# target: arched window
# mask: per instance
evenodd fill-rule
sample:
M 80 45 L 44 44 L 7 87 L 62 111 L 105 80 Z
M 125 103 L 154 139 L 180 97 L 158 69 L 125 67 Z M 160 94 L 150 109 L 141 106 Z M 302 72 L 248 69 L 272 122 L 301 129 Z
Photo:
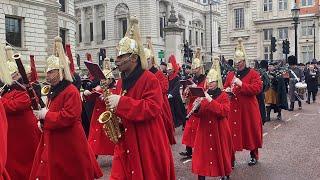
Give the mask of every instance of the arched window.
M 167 6 L 165 2 L 164 1 L 160 1 L 159 4 L 159 25 L 160 37 L 163 38 L 164 38 L 164 27 L 165 29 L 167 19 L 166 18 L 167 10 Z
M 117 37 L 121 38 L 125 36 L 128 26 L 129 10 L 128 6 L 126 4 L 122 3 L 121 3 L 117 5 L 115 9 L 115 23 L 116 37 Z

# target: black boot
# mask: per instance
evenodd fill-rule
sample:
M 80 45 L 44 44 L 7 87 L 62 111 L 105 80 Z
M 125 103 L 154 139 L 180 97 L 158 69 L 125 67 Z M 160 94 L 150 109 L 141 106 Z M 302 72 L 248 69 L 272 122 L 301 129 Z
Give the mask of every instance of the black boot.
M 270 118 L 271 108 L 272 107 L 268 106 L 266 108 L 266 122 L 270 121 Z
M 186 150 L 187 151 L 178 153 L 182 156 L 186 156 L 188 158 L 192 158 L 192 148 L 188 146 L 186 146 Z
M 200 176 L 199 174 L 198 179 L 199 180 L 205 180 L 205 176 Z
M 229 176 L 223 176 L 218 180 L 229 180 L 230 179 Z
M 293 111 L 294 109 L 294 102 L 291 102 L 290 105 L 290 107 L 288 111 Z
M 250 160 L 248 163 L 249 166 L 253 166 L 257 164 L 257 160 L 258 161 L 256 156 L 255 155 L 253 151 L 251 151 L 250 154 L 251 159 Z
M 300 111 L 302 108 L 302 102 L 300 101 L 298 101 L 299 109 Z
M 282 120 L 281 111 L 281 110 L 278 106 L 278 111 L 277 120 L 281 121 Z

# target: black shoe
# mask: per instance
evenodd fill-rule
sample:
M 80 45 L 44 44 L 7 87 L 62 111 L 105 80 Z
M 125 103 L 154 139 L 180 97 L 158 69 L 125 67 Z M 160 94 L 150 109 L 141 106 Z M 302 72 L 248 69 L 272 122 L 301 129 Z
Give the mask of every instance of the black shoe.
M 282 116 L 281 115 L 277 115 L 277 120 L 281 121 L 282 120 Z
M 306 101 L 307 104 L 310 104 L 310 101 Z
M 230 179 L 229 176 L 223 176 L 218 180 L 229 180 Z
M 292 111 L 294 110 L 290 108 L 289 110 L 288 108 L 288 111 Z
M 182 156 L 183 156 L 190 157 L 188 156 L 192 157 L 192 155 L 186 151 L 184 152 L 183 152 L 178 153 Z
M 299 107 L 299 110 L 302 110 L 302 107 Z
M 249 166 L 253 166 L 256 165 L 257 161 L 257 159 L 255 158 L 251 158 L 251 159 L 248 163 Z

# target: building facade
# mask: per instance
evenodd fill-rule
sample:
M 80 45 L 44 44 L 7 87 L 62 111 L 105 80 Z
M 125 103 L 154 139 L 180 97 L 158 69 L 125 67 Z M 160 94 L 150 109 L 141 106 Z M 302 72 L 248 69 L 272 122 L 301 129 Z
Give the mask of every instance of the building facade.
M 290 44 L 290 55 L 295 55 L 295 31 L 291 10 L 294 4 L 294 0 L 228 0 L 221 3 L 221 19 L 222 35 L 221 53 L 228 59 L 233 59 L 234 49 L 238 38 L 243 38 L 249 60 L 255 60 L 270 59 L 271 43 L 271 37 L 275 37 L 277 41 L 276 46 L 277 51 L 273 53 L 273 59 L 276 60 L 284 59 L 285 57 L 282 46 L 283 40 L 289 40 Z M 315 58 L 319 60 L 319 42 L 320 38 L 319 29 L 319 0 L 297 0 L 297 4 L 300 9 L 300 18 L 298 28 L 298 61 L 305 63 L 313 59 L 315 54 Z
M 46 65 L 46 58 L 52 54 L 54 37 L 58 35 L 62 37 L 64 43 L 70 43 L 74 53 L 75 48 L 76 22 L 74 15 L 74 0 L 23 0 L 25 1 L 17 0 L 2 0 L 0 3 L 0 41 L 2 42 L 6 41 L 7 43 L 12 45 L 17 52 L 21 53 L 23 62 L 25 63 L 29 63 L 29 55 L 34 55 L 38 72 L 40 73 L 44 72 Z
M 167 25 L 172 5 L 174 6 L 178 20 L 177 24 L 183 29 L 181 36 L 181 42 L 188 41 L 192 48 L 201 47 L 204 59 L 209 61 L 211 50 L 211 42 L 210 38 L 212 37 L 213 54 L 220 54 L 218 43 L 219 28 L 218 19 L 220 15 L 219 7 L 217 3 L 212 4 L 210 12 L 210 6 L 207 0 L 147 0 L 114 0 L 110 1 L 98 0 L 76 0 L 76 17 L 78 21 L 77 28 L 77 51 L 82 62 L 87 59 L 87 53 L 91 54 L 93 61 L 97 62 L 102 59 L 100 56 L 100 49 L 105 49 L 107 57 L 115 58 L 116 54 L 116 46 L 119 41 L 124 35 L 127 29 L 130 16 L 135 15 L 139 18 L 141 34 L 143 43 L 145 44 L 147 37 L 151 37 L 156 54 L 162 50 L 165 52 L 165 60 L 170 54 L 166 52 L 166 35 L 164 30 Z M 178 62 L 183 63 L 183 42 L 179 47 L 181 53 Z

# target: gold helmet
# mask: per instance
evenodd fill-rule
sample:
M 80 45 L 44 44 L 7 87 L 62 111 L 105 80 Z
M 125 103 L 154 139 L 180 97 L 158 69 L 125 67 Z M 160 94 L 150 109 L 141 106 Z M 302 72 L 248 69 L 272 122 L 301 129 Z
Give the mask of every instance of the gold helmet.
M 132 16 L 130 19 L 130 24 L 126 33 L 125 37 L 120 40 L 118 47 L 118 56 L 124 55 L 127 54 L 135 54 L 139 56 L 140 57 L 141 65 L 142 69 L 147 69 L 147 63 L 146 58 L 144 53 L 144 49 L 141 42 L 141 39 L 139 27 L 139 21 L 137 17 L 136 16 Z
M 213 61 L 213 63 L 211 68 L 209 72 L 208 73 L 206 79 L 208 84 L 209 83 L 214 81 L 218 82 L 218 87 L 221 88 L 223 87 L 222 80 L 220 64 L 219 59 L 218 57 L 215 57 Z
M 243 44 L 243 42 L 242 38 L 239 38 L 238 41 L 238 43 L 235 49 L 235 52 L 234 57 L 235 63 L 237 63 L 244 60 L 245 62 L 247 58 L 245 48 Z
M 198 47 L 195 54 L 195 57 L 192 62 L 191 68 L 194 69 L 198 68 L 203 66 L 201 56 L 201 48 Z
M 150 59 L 152 64 L 153 65 L 158 66 L 157 60 L 155 55 L 154 50 L 151 39 L 151 37 L 147 37 L 146 48 L 144 48 L 144 52 L 146 57 L 146 59 Z
M 61 81 L 64 77 L 67 81 L 73 82 L 73 79 L 70 71 L 69 60 L 64 51 L 64 50 L 61 37 L 55 37 L 54 48 L 54 52 L 47 60 L 47 72 L 52 71 L 50 70 L 58 69 L 60 74 L 60 79 Z
M 111 63 L 109 58 L 107 56 L 104 60 L 103 65 L 103 69 L 111 69 Z
M 0 80 L 4 83 L 10 85 L 11 85 L 12 81 L 12 77 L 11 79 L 10 73 L 8 69 L 7 62 L 7 58 L 5 49 L 5 45 L 2 43 L 0 43 Z
M 114 76 L 111 70 L 107 69 L 105 69 L 104 68 L 103 73 L 107 79 L 115 78 L 114 77 Z

